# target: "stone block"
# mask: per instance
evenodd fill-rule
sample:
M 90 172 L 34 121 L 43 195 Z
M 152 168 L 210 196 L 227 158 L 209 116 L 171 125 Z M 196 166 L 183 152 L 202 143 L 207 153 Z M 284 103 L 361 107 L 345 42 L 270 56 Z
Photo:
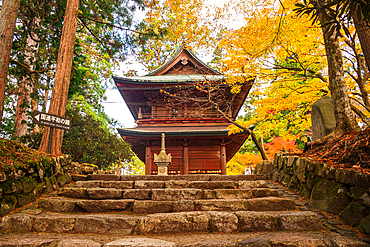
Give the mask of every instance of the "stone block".
M 33 226 L 32 230 L 36 232 L 44 232 L 63 233 L 73 233 L 75 226 L 75 224 L 76 220 L 74 216 L 70 216 L 56 217 L 52 215 L 44 215 L 46 216 L 41 216 L 35 217 L 33 222 L 32 225 Z
M 370 187 L 370 175 L 368 174 L 366 174 L 358 172 L 358 173 L 355 174 L 357 183 L 356 187 L 357 186 L 365 189 L 369 189 Z M 370 193 L 370 190 L 368 190 L 369 191 Z
M 33 191 L 33 190 L 37 185 L 37 179 L 33 176 L 29 176 L 22 179 L 23 186 L 24 192 L 24 193 L 28 193 L 32 191 Z
M 193 181 L 192 184 L 192 188 L 199 189 L 234 189 L 237 185 L 237 183 L 233 181 Z
M 299 195 L 307 199 L 311 198 L 310 197 L 311 191 L 307 188 L 308 187 L 303 185 L 300 190 L 300 191 Z
M 78 188 L 99 188 L 102 181 L 98 180 L 93 180 L 89 181 L 76 181 L 75 185 L 74 183 L 73 186 L 73 187 Z
M 35 217 L 31 215 L 19 213 L 15 213 L 17 214 L 6 215 L 8 216 L 3 217 L 0 227 L 1 231 L 22 232 L 28 232 L 32 231 L 32 226 L 35 219 Z
M 203 195 L 202 199 L 216 199 L 216 195 L 215 190 L 203 190 Z
M 312 136 L 313 140 L 315 140 L 323 137 L 331 133 L 335 128 L 336 124 L 333 107 L 332 100 L 330 96 L 325 96 L 313 103 L 312 108 L 311 114 L 312 128 Z
M 119 175 L 105 174 L 90 174 L 88 175 L 87 176 L 87 180 L 95 180 L 112 181 L 120 181 L 120 177 Z
M 121 199 L 122 197 L 122 190 L 116 189 L 98 188 L 90 188 L 86 190 L 89 198 L 92 199 L 100 199 L 98 200 L 105 199 Z
M 189 200 L 193 200 L 202 199 L 203 195 L 203 191 L 200 189 L 191 189 L 185 188 L 187 189 L 152 189 L 152 200 L 161 201 L 174 201 Z
M 137 217 L 118 217 L 114 215 L 98 215 L 94 216 L 80 216 L 76 218 L 75 228 L 74 229 L 74 233 L 81 234 L 91 233 L 94 234 L 114 234 L 127 235 L 131 234 L 137 220 Z
M 265 188 L 256 188 L 258 189 L 253 189 L 251 190 L 253 197 L 259 198 L 260 197 L 278 197 L 279 195 L 277 190 Z M 246 199 L 248 199 L 247 197 Z
M 32 192 L 30 193 L 19 195 L 17 195 L 17 207 L 21 207 L 32 202 L 36 200 L 35 196 Z
M 132 181 L 101 181 L 100 183 L 100 187 L 105 188 L 112 188 L 124 190 L 125 189 L 133 189 L 134 187 L 134 182 Z
M 165 181 L 165 188 L 191 188 L 192 184 L 192 182 L 191 181 L 181 180 L 168 180 L 170 181 Z
M 41 198 L 38 202 L 38 207 L 51 212 L 73 212 L 75 208 L 76 204 L 76 200 L 67 199 L 55 197 L 51 197 L 49 198 Z
M 314 185 L 311 193 L 310 200 L 311 204 L 316 207 L 324 211 L 337 215 L 351 202 L 351 198 L 348 195 L 348 189 L 344 185 L 331 180 L 321 179 Z
M 195 233 L 202 233 L 209 232 L 210 217 L 207 213 L 201 212 L 181 212 L 183 213 L 159 214 L 153 214 L 139 220 L 138 224 L 135 228 L 135 234 L 172 234 Z
M 215 189 L 215 194 L 217 199 L 247 199 L 252 198 L 252 191 L 248 189 Z
M 9 247 L 21 247 L 25 246 L 30 247 L 37 247 L 56 246 L 60 247 L 59 243 L 57 246 L 57 241 L 53 239 L 49 239 L 29 238 L 23 238 L 21 239 L 16 239 L 1 241 L 0 246 Z
M 139 190 L 133 189 L 127 189 L 123 191 L 123 199 L 129 199 L 144 200 L 148 200 L 152 199 L 152 190 L 150 189 L 143 189 Z
M 359 224 L 356 228 L 362 233 L 365 234 L 370 235 L 370 215 L 367 216 L 361 220 L 360 225 Z
M 286 167 L 293 167 L 297 161 L 298 157 L 294 156 L 287 156 L 287 162 Z
M 160 188 L 164 188 L 164 181 L 155 181 L 139 180 L 134 182 L 134 188 L 137 189 L 145 189 Z
M 293 175 L 288 183 L 287 186 L 289 189 L 296 189 L 298 186 L 299 182 L 296 176 Z
M 316 164 L 311 160 L 307 158 L 306 157 L 306 162 L 307 172 L 314 172 L 315 170 Z
M 173 212 L 173 205 L 171 201 L 151 201 L 143 200 L 141 201 L 135 201 L 133 205 L 133 212 L 137 214 L 145 214 L 164 213 Z
M 87 192 L 85 188 L 73 188 L 65 187 L 67 188 L 63 188 L 58 191 L 58 195 L 61 196 L 72 198 L 87 198 Z
M 303 158 L 298 158 L 296 162 L 293 167 L 294 173 L 297 177 L 298 179 L 301 183 L 305 183 L 306 181 L 306 177 L 307 163 L 305 159 Z
M 1 216 L 3 216 L 15 210 L 16 207 L 18 203 L 17 198 L 16 196 L 5 196 L 3 199 L 3 203 L 2 201 L 0 211 Z
M 314 231 L 321 230 L 323 227 L 318 217 L 315 213 L 307 211 L 302 211 L 304 212 L 288 212 L 280 213 L 279 216 L 279 222 L 280 230 L 285 231 Z
M 239 181 L 238 185 L 239 189 L 245 189 L 262 188 L 266 188 L 268 187 L 265 181 L 263 180 L 258 180 L 254 181 Z
M 216 199 L 212 200 L 198 200 L 194 201 L 194 209 L 198 211 L 234 211 L 245 210 L 246 199 L 241 199 L 240 200 L 236 199 L 230 200 Z
M 258 198 L 250 199 L 245 201 L 245 210 L 254 211 L 277 211 L 290 210 L 294 210 L 296 209 L 296 205 L 294 201 L 289 199 L 276 197 L 270 197 L 266 198 Z
M 176 212 L 194 211 L 195 210 L 194 201 L 190 200 L 185 200 L 181 201 L 173 201 L 172 203 L 173 207 L 173 211 Z
M 87 239 L 63 239 L 65 240 L 61 240 L 58 244 L 58 247 L 99 247 L 103 246 L 101 244 L 91 240 Z
M 123 238 L 125 239 L 121 239 L 111 242 L 105 244 L 104 247 L 121 247 L 125 246 L 130 247 L 128 246 L 135 247 L 174 247 L 177 245 L 174 243 L 162 240 L 150 238 Z
M 278 215 L 264 212 L 242 211 L 238 212 L 235 212 L 235 214 L 238 218 L 238 231 L 241 232 L 249 232 L 270 231 L 277 231 L 279 228 L 279 219 Z
M 211 218 L 210 225 L 210 230 L 211 232 L 224 233 L 230 233 L 235 232 L 238 228 L 238 218 L 235 214 L 226 212 L 208 212 Z
M 356 171 L 352 169 L 335 169 L 335 180 L 338 182 L 349 185 L 354 186 L 357 184 L 356 178 L 358 177 L 354 174 L 358 171 Z
M 340 214 L 340 216 L 348 225 L 355 226 L 359 225 L 361 221 L 366 215 L 366 213 L 367 207 L 356 202 L 351 202 Z
M 134 201 L 135 200 L 125 199 L 116 200 L 112 199 L 109 199 L 105 200 L 80 200 L 76 201 L 76 204 L 85 211 L 90 213 L 91 212 L 101 212 L 120 211 L 126 211 L 131 209 L 129 208 L 133 205 Z

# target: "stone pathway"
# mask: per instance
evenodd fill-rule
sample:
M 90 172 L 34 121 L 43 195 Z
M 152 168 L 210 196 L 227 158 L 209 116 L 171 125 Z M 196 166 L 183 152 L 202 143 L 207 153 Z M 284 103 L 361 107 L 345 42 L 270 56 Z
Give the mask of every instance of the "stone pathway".
M 47 195 L 39 201 L 21 209 L 2 223 L 2 229 L 9 229 L 0 235 L 0 246 L 30 246 L 34 247 L 53 246 L 93 246 L 108 247 L 117 246 L 205 246 L 209 247 L 222 246 L 249 246 L 260 247 L 287 246 L 291 247 L 318 246 L 351 246 L 355 247 L 370 246 L 370 240 L 351 228 L 345 226 L 333 216 L 326 214 L 312 207 L 307 200 L 271 181 L 256 180 L 255 185 L 264 188 L 246 187 L 251 182 L 227 182 L 227 177 L 213 177 L 206 181 L 194 181 L 200 179 L 209 179 L 205 176 L 190 177 L 191 181 L 152 181 L 153 177 L 137 177 L 132 181 L 119 181 L 114 177 L 97 177 L 98 181 L 77 182 L 69 189 L 63 189 L 58 192 L 66 197 L 56 197 L 56 194 Z M 121 217 L 123 223 L 131 222 L 136 230 L 140 228 L 137 236 L 115 222 Z M 153 210 L 152 214 L 146 215 L 135 214 L 135 204 L 138 211 L 139 205 L 143 213 L 148 209 Z M 186 222 L 181 231 L 176 227 L 180 218 Z M 176 211 L 174 205 L 181 205 L 191 207 Z M 56 210 L 60 213 L 40 211 L 38 204 L 50 211 Z M 256 232 L 254 231 L 263 225 L 272 231 L 267 230 Z M 117 212 L 117 203 L 125 208 L 125 212 Z M 270 206 L 276 202 L 276 207 L 283 206 L 288 208 L 278 209 Z M 292 211 L 291 202 L 301 211 Z M 122 185 L 123 197 L 116 191 Z M 213 179 L 221 179 L 226 182 L 210 181 Z M 27 230 L 21 233 L 15 232 L 22 228 Z M 114 224 L 107 224 L 110 219 L 114 219 Z M 277 221 L 277 225 L 271 224 L 270 220 Z M 323 223 L 318 228 L 315 221 Z M 102 182 L 101 178 L 106 178 L 107 182 Z M 85 212 L 75 212 L 76 208 Z M 38 232 L 31 232 L 36 227 Z M 144 192 L 144 198 L 134 198 L 142 196 Z M 311 224 L 305 224 L 314 219 Z M 178 175 L 175 179 L 182 179 Z M 100 211 L 107 211 L 104 215 Z M 208 222 L 203 229 L 204 222 Z M 92 227 L 93 223 L 99 227 Z M 316 216 L 311 219 L 311 214 Z

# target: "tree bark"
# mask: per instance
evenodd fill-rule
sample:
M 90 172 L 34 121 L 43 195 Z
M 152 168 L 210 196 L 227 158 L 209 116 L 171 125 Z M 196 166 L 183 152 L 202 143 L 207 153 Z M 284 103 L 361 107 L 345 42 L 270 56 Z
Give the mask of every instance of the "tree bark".
M 11 47 L 15 29 L 15 25 L 20 5 L 20 0 L 2 0 L 2 6 L 0 14 L 0 128 L 1 126 L 4 107 L 5 91 L 6 83 L 7 79 L 7 75 L 10 57 Z
M 77 20 L 79 0 L 68 0 L 67 3 L 60 45 L 58 53 L 57 65 L 54 80 L 54 84 L 48 113 L 63 116 L 64 116 L 67 102 L 71 71 L 74 51 L 75 36 L 77 25 Z M 54 136 L 51 149 L 51 153 L 55 155 L 62 155 L 61 148 L 63 131 L 59 129 L 54 129 Z M 39 150 L 45 152 L 47 151 L 49 135 L 49 127 L 45 127 Z
M 15 126 L 16 132 L 15 134 L 18 138 L 25 135 L 27 132 L 27 128 L 28 114 L 31 110 L 35 110 L 35 102 L 31 98 L 31 93 L 35 90 L 37 90 L 37 85 L 33 85 L 32 78 L 24 77 L 20 83 L 19 82 L 19 86 L 18 93 L 19 93 L 17 102 L 15 118 Z M 30 31 L 32 33 L 28 35 L 25 51 L 25 63 L 29 68 L 32 73 L 35 67 L 31 58 L 35 57 L 38 47 L 38 45 L 35 40 L 31 38 L 31 34 L 37 38 L 37 34 Z M 38 25 L 41 19 L 36 18 L 33 25 Z M 37 108 L 37 101 L 36 106 Z
M 224 113 L 226 112 L 221 111 L 216 103 L 212 102 L 212 105 L 216 111 L 220 113 L 225 119 L 239 128 L 251 135 L 252 140 L 260 153 L 263 160 L 268 160 L 264 149 L 260 144 L 254 132 L 248 128 L 245 127 L 239 124 L 235 121 L 227 116 L 228 115 Z
M 353 130 L 358 128 L 358 125 L 353 116 L 351 109 L 347 92 L 347 88 L 344 75 L 342 55 L 337 37 L 337 33 L 335 27 L 335 20 L 332 20 L 323 5 L 327 2 L 324 0 L 312 0 L 318 8 L 319 21 L 320 21 L 322 28 L 328 64 L 329 76 L 329 88 L 331 92 L 333 102 L 334 114 L 336 121 L 335 135 L 340 135 L 348 131 Z
M 353 16 L 352 16 L 358 36 L 360 43 L 366 62 L 368 70 L 370 70 L 370 24 L 363 20 L 360 21 L 358 18 L 357 11 L 355 11 Z

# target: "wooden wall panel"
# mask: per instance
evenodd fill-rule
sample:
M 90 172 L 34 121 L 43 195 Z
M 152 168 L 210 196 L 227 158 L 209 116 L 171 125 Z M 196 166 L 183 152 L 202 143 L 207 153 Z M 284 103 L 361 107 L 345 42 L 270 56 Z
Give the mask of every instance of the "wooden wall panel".
M 190 146 L 189 149 L 189 158 L 204 158 L 209 159 L 207 158 L 216 159 L 220 159 L 220 147 L 218 146 Z

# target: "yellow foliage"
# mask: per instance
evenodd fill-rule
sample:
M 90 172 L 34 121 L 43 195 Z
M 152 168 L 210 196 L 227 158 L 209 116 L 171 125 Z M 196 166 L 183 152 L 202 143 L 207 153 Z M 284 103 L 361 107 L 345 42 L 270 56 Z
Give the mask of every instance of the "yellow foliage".
M 293 9 L 297 0 L 285 0 L 281 2 L 270 0 L 261 2 L 257 1 L 258 5 L 253 5 L 254 1 L 239 1 L 237 7 L 241 10 L 239 14 L 243 14 L 245 25 L 238 29 L 227 30 L 219 44 L 224 50 L 221 60 L 223 71 L 230 78 L 228 82 L 233 85 L 240 78 L 256 78 L 252 91 L 254 98 L 253 105 L 255 109 L 252 118 L 247 121 L 237 122 L 246 127 L 256 125 L 264 137 L 269 139 L 275 136 L 284 136 L 289 139 L 293 140 L 298 138 L 304 140 L 304 130 L 311 126 L 310 109 L 313 102 L 322 97 L 324 91 L 329 91 L 326 79 L 321 72 L 326 66 L 325 48 L 322 39 L 321 27 L 313 26 L 307 17 L 297 17 Z M 241 132 L 236 126 L 230 126 L 230 134 Z
M 240 154 L 242 153 L 238 153 L 234 155 L 234 156 L 227 164 L 227 174 L 230 175 L 237 175 L 244 174 L 246 166 L 247 167 L 253 167 L 258 163 L 262 162 L 261 156 L 251 153 L 246 153 Z

